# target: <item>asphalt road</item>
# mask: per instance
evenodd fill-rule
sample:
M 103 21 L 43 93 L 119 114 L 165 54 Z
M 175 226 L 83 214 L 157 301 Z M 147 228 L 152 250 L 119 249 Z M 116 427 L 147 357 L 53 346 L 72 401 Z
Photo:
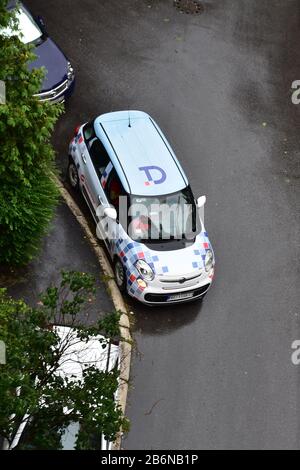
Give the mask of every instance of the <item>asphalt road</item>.
M 207 194 L 206 225 L 216 253 L 217 267 L 215 284 L 202 306 L 198 303 L 173 308 L 149 309 L 133 304 L 136 313 L 135 334 L 137 349 L 132 366 L 132 386 L 129 397 L 128 412 L 133 427 L 123 444 L 126 449 L 275 449 L 300 449 L 300 395 L 300 368 L 291 363 L 291 342 L 300 338 L 299 259 L 300 198 L 299 135 L 300 108 L 291 103 L 291 82 L 300 78 L 299 26 L 300 4 L 299 0 L 212 0 L 204 2 L 205 12 L 198 16 L 181 14 L 173 6 L 172 0 L 47 0 L 27 0 L 35 13 L 42 15 L 51 34 L 71 58 L 77 73 L 77 89 L 57 127 L 54 140 L 60 165 L 64 168 L 68 142 L 75 125 L 103 112 L 128 108 L 146 110 L 156 119 L 170 140 L 190 180 L 196 196 Z

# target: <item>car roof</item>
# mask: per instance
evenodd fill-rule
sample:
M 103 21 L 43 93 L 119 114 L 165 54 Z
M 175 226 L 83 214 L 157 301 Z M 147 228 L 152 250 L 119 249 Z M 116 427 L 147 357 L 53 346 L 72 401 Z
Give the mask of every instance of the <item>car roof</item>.
M 94 125 L 96 134 L 103 143 L 117 172 L 126 192 L 141 196 L 156 196 L 174 193 L 188 186 L 188 181 L 176 157 L 167 140 L 159 127 L 149 115 L 140 111 L 120 111 L 105 114 L 95 118 Z
M 54 374 L 61 376 L 63 379 L 68 378 L 74 381 L 78 381 L 82 379 L 84 374 L 84 370 L 92 366 L 103 372 L 107 370 L 110 371 L 116 366 L 119 355 L 119 346 L 112 344 L 108 347 L 110 341 L 101 335 L 91 336 L 86 340 L 80 340 L 77 329 L 76 328 L 57 325 L 54 325 L 53 328 L 60 338 L 61 343 L 64 347 L 64 351 L 59 362 L 59 366 Z

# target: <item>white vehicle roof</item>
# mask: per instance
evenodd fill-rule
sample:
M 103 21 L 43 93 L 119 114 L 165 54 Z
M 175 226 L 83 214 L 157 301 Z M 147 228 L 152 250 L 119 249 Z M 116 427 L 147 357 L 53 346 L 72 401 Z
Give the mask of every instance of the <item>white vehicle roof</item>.
M 101 371 L 112 370 L 117 363 L 119 355 L 119 348 L 117 345 L 111 344 L 109 361 L 108 359 L 109 345 L 109 341 L 100 335 L 93 337 L 86 342 L 78 339 L 76 328 L 74 328 L 63 326 L 54 326 L 54 329 L 61 339 L 61 344 L 68 344 L 68 345 L 61 358 L 59 367 L 56 372 L 58 374 L 62 377 L 72 378 L 74 380 L 78 380 L 82 379 L 84 369 L 91 366 L 95 367 Z
M 81 380 L 83 376 L 83 371 L 88 367 L 93 366 L 102 371 L 110 371 L 118 364 L 119 354 L 119 346 L 111 344 L 109 349 L 109 341 L 105 337 L 100 335 L 93 337 L 87 341 L 81 341 L 77 336 L 76 328 L 61 326 L 54 326 L 53 328 L 60 338 L 61 342 L 60 347 L 67 346 L 61 358 L 59 368 L 54 372 L 64 378 L 68 378 L 75 381 Z M 72 423 L 66 428 L 62 437 L 63 450 L 74 449 L 75 447 L 79 427 L 78 423 Z M 30 415 L 26 413 L 20 426 L 15 435 L 12 443 L 10 447 L 6 446 L 5 448 L 11 450 L 17 446 L 27 424 L 30 419 Z M 103 449 L 111 449 L 111 443 L 105 440 L 104 435 L 101 438 L 101 445 Z M 117 399 L 118 390 L 115 397 Z
M 14 31 L 10 28 L 1 29 L 0 34 L 4 36 L 10 37 L 14 35 L 17 35 L 21 41 L 25 44 L 27 44 L 35 41 L 41 37 L 42 33 L 27 10 L 21 5 L 20 5 L 16 11 L 16 18 L 18 25 L 19 31 Z
M 94 124 L 96 133 L 104 145 L 127 193 L 143 196 L 156 196 L 174 193 L 183 189 L 188 185 L 188 181 L 180 164 L 166 138 L 156 122 L 145 112 L 129 110 L 109 113 L 96 117 Z

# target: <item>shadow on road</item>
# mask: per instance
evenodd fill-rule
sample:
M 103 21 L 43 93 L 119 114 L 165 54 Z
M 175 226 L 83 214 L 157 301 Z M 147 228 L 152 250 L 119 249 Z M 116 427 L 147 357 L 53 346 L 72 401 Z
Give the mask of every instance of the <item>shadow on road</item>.
M 195 321 L 197 317 L 200 313 L 202 308 L 202 301 L 195 301 L 190 303 L 173 305 L 174 306 L 152 307 L 147 306 L 128 298 L 128 302 L 129 308 L 135 312 L 135 320 L 133 328 L 135 332 L 139 331 L 146 335 L 154 336 L 157 335 L 166 335 L 175 330 L 177 330 Z

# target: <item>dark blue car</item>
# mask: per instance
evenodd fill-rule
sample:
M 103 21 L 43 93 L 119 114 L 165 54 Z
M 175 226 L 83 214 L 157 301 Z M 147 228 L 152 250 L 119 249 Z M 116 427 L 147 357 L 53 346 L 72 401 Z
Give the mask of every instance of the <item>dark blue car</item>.
M 18 2 L 18 7 L 16 1 L 9 1 L 7 8 L 11 10 L 17 7 L 16 15 L 18 22 L 20 33 L 20 39 L 24 44 L 32 43 L 35 47 L 34 51 L 37 57 L 35 61 L 29 64 L 30 69 L 44 66 L 47 71 L 44 80 L 40 93 L 36 95 L 41 101 L 62 102 L 71 95 L 74 89 L 75 79 L 74 69 L 69 61 L 61 50 L 47 34 L 43 20 L 39 17 L 34 17 L 22 3 Z M 15 34 L 11 30 L 7 29 L 4 34 L 10 35 Z

